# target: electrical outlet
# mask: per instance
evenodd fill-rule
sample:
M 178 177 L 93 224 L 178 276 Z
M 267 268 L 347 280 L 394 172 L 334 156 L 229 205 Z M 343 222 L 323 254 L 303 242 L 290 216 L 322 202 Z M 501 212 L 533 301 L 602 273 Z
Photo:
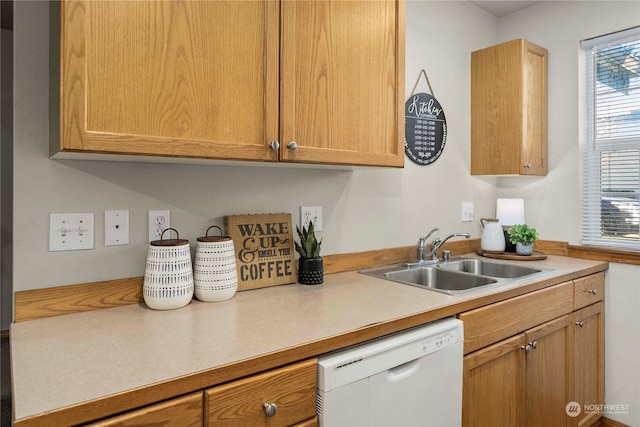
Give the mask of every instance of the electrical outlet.
M 314 231 L 322 231 L 322 206 L 314 206 L 312 207 L 300 207 L 300 217 L 301 215 L 300 223 L 302 227 L 306 227 L 309 222 L 313 220 L 314 227 Z
M 50 240 L 49 251 L 64 251 L 93 249 L 94 241 L 94 213 L 66 213 L 64 214 L 50 214 Z
M 462 222 L 466 222 L 473 221 L 474 219 L 474 209 L 473 202 L 462 202 L 462 206 L 461 219 Z
M 104 220 L 105 246 L 129 245 L 129 210 L 106 210 L 104 214 L 105 215 Z
M 168 228 L 170 228 L 170 210 L 149 210 L 149 241 L 159 240 L 162 236 L 162 232 Z M 165 238 L 169 238 L 168 236 Z

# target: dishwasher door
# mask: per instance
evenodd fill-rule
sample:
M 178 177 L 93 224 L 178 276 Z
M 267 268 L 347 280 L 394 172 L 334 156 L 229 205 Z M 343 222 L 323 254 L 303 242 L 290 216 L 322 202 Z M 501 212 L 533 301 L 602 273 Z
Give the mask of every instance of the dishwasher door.
M 462 408 L 463 330 L 461 320 L 449 318 L 323 356 L 319 358 L 317 408 L 320 427 L 374 426 L 387 427 L 460 426 Z

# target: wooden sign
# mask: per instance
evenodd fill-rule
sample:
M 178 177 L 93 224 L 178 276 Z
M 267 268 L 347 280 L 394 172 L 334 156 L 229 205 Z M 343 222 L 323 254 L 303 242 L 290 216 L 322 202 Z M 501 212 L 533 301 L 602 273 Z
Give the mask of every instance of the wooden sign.
M 443 152 L 446 140 L 447 132 L 446 120 L 443 109 L 437 100 L 431 95 L 427 93 L 414 94 L 406 101 L 405 108 L 405 154 L 415 163 L 421 165 L 427 165 L 436 161 Z
M 233 239 L 236 256 L 236 260 L 238 275 L 238 291 L 292 283 L 297 281 L 291 214 L 286 213 L 280 214 L 242 215 L 225 216 L 225 223 L 226 233 Z

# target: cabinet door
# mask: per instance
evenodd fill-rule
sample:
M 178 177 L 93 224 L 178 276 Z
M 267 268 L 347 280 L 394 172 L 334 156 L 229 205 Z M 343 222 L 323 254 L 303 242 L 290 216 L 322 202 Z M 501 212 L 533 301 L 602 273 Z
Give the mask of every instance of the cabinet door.
M 473 426 L 524 426 L 525 358 L 525 353 L 522 349 L 525 345 L 525 334 L 520 334 L 468 355 L 464 357 L 463 402 L 463 425 L 468 427 Z
M 517 39 L 471 53 L 471 175 L 495 175 L 502 174 L 525 175 L 547 175 L 547 50 L 521 39 Z
M 282 1 L 281 118 L 281 160 L 292 162 L 402 166 L 404 161 L 404 26 L 404 1 Z M 294 140 L 297 146 L 295 150 L 287 148 Z
M 168 401 L 150 406 L 115 417 L 89 424 L 86 426 L 97 427 L 128 427 L 153 426 L 174 427 L 195 427 L 202 426 L 203 410 L 203 396 L 202 392 L 198 392 L 180 398 L 172 399 Z
M 599 302 L 574 313 L 575 342 L 573 355 L 574 361 L 575 395 L 573 400 L 583 408 L 577 418 L 578 426 L 590 426 L 601 416 L 601 412 L 585 410 L 585 405 L 602 405 L 604 401 L 604 302 Z
M 270 150 L 267 144 L 278 135 L 278 116 L 279 6 L 275 1 L 110 1 L 66 0 L 60 4 L 60 140 L 52 143 L 52 152 L 71 151 L 228 159 L 277 160 L 277 152 Z
M 520 153 L 521 175 L 547 175 L 547 169 L 547 50 L 528 42 L 523 41 L 522 45 L 523 91 L 522 116 L 523 133 Z
M 572 360 L 573 338 L 573 315 L 567 315 L 532 329 L 526 332 L 527 343 L 530 347 L 527 353 L 526 372 L 527 391 L 526 402 L 526 425 L 533 427 L 545 425 L 552 426 L 566 426 L 570 424 L 570 418 L 566 412 L 566 405 L 572 400 L 573 380 Z

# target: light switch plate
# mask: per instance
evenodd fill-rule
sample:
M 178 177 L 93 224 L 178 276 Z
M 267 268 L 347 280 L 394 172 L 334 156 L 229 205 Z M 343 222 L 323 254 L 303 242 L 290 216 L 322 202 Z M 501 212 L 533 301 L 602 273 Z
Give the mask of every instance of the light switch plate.
M 55 213 L 50 215 L 50 232 L 49 251 L 64 251 L 93 249 L 94 245 L 94 213 Z
M 105 238 L 105 246 L 129 245 L 129 210 L 106 210 L 104 214 L 105 216 L 104 226 Z
M 461 220 L 462 222 L 466 222 L 473 221 L 474 219 L 474 207 L 473 202 L 462 202 L 461 215 Z

